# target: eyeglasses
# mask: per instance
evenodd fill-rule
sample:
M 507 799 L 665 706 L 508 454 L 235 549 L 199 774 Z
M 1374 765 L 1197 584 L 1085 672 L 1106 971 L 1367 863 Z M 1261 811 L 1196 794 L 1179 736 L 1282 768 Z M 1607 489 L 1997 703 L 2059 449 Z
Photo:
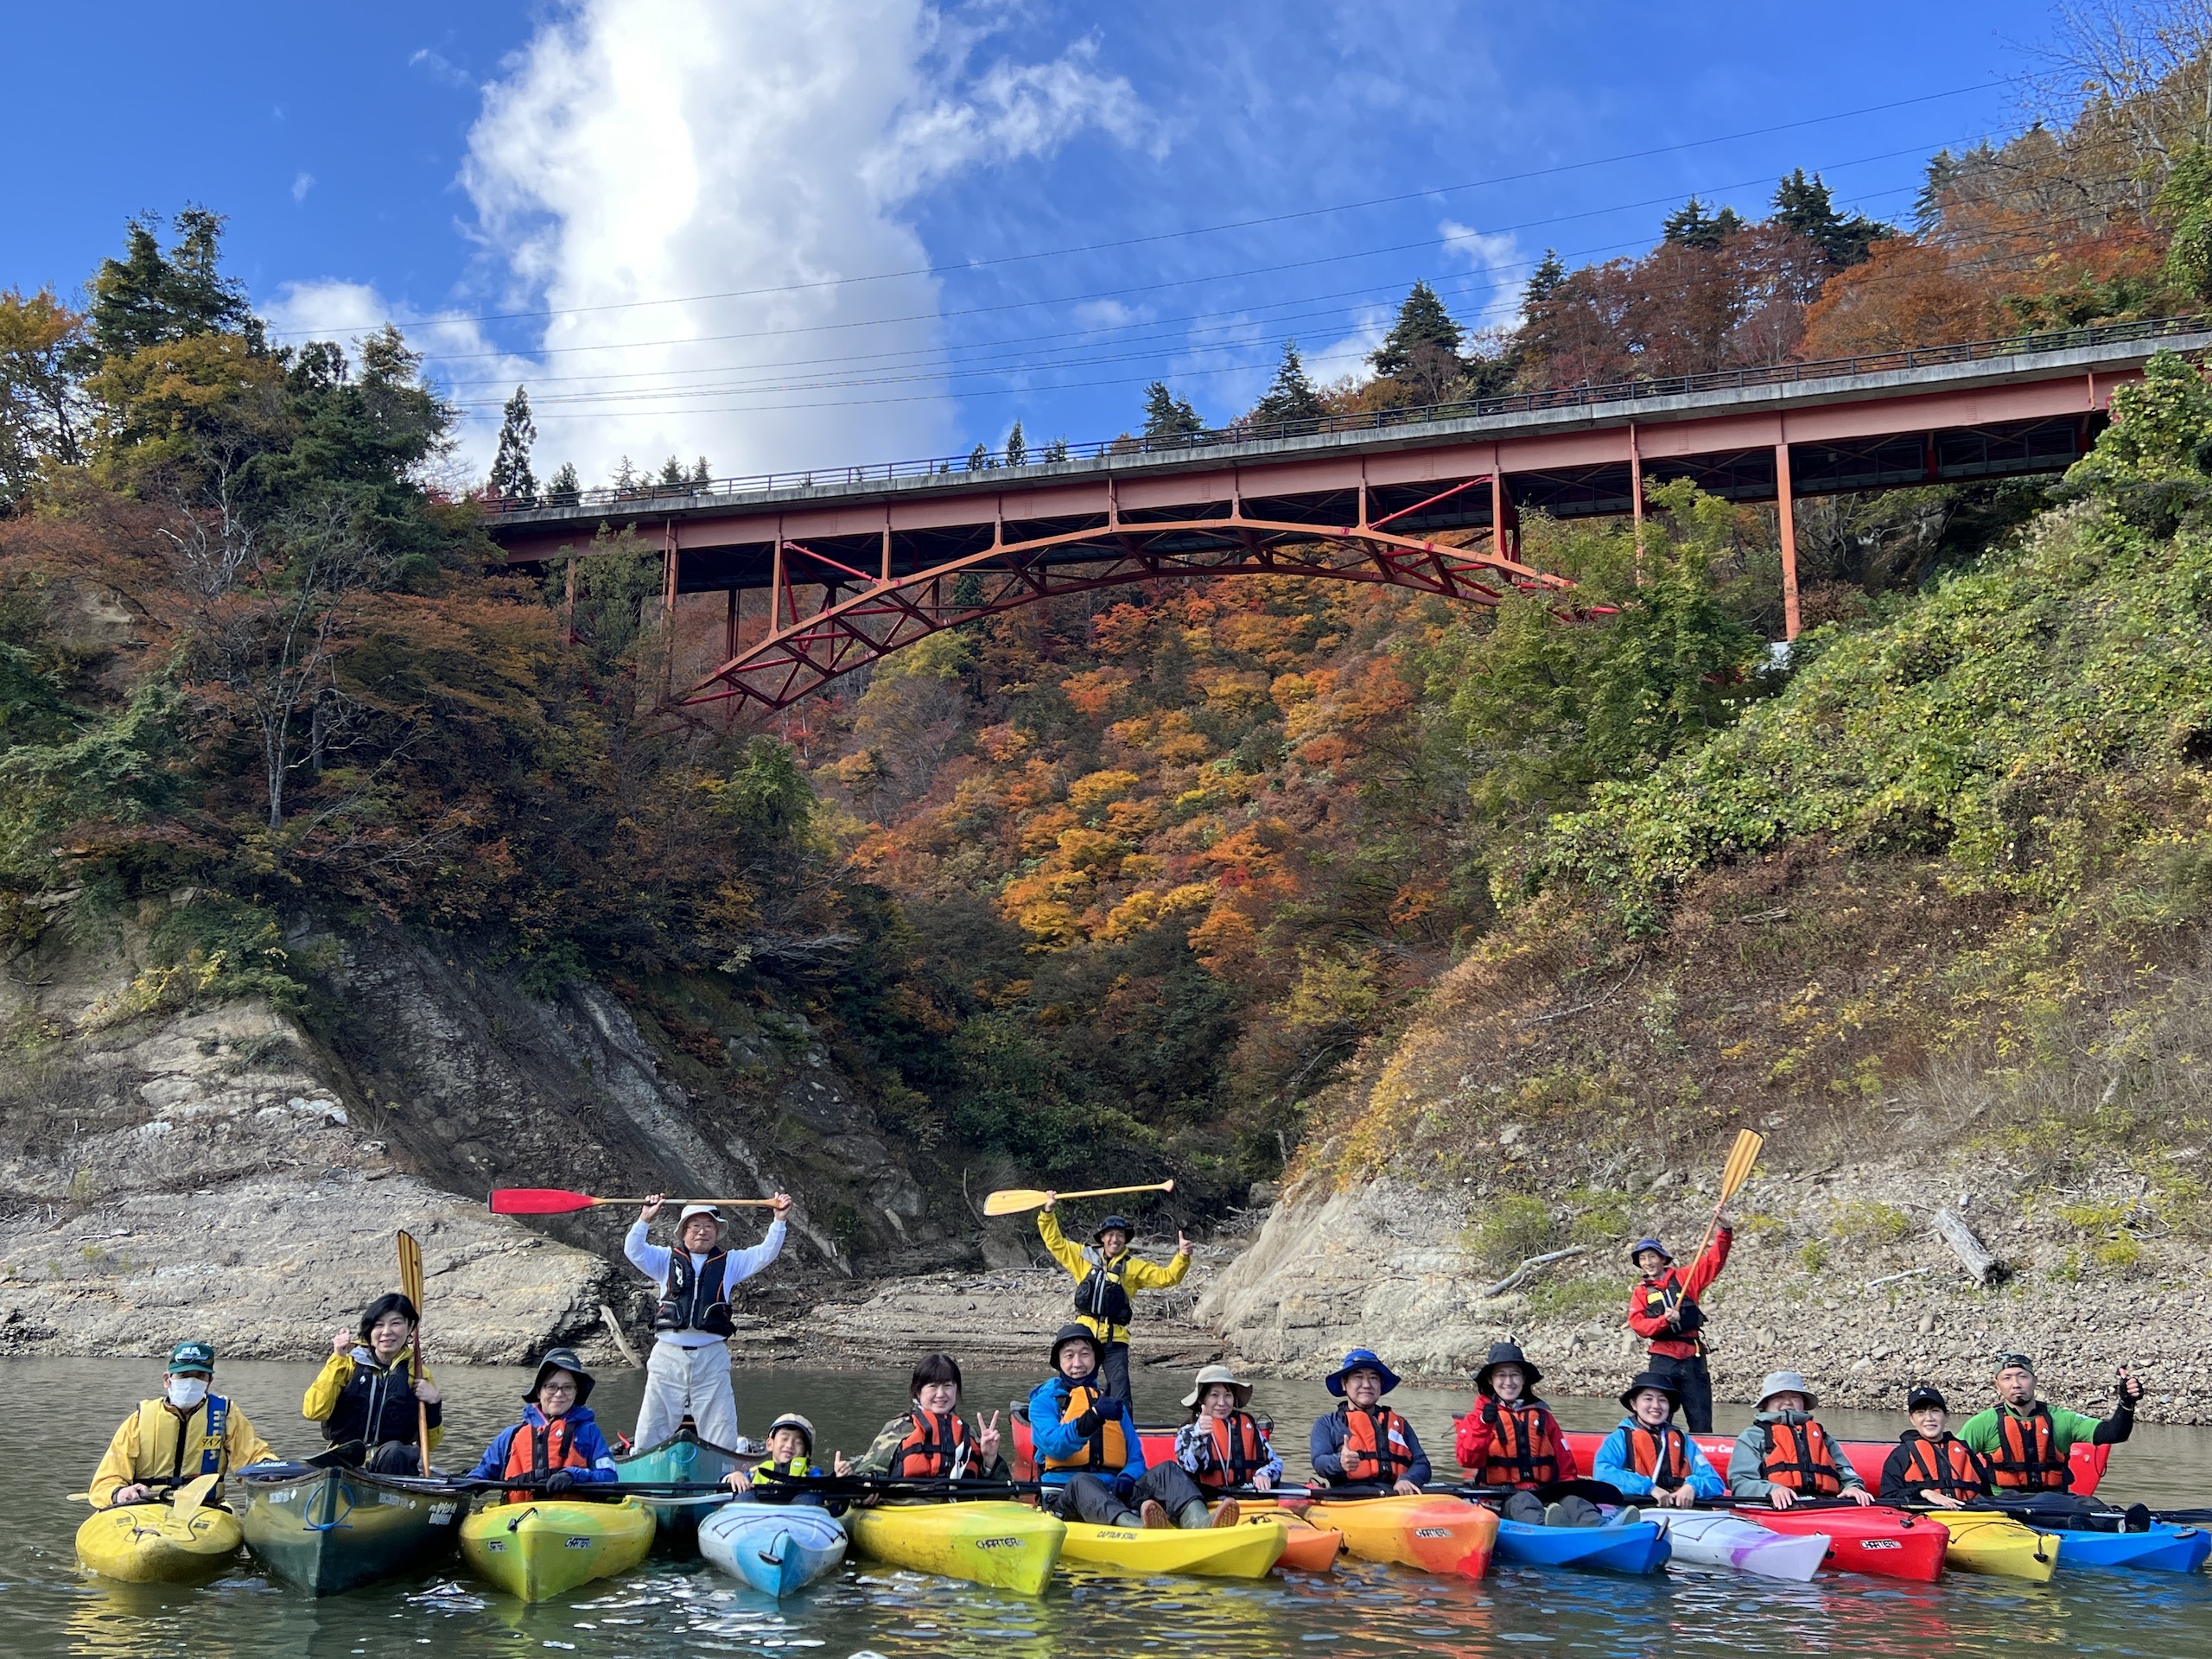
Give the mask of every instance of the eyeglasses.
M 538 1392 L 541 1396 L 547 1395 L 574 1395 L 576 1391 L 576 1385 L 572 1382 L 559 1382 L 550 1381 L 540 1386 Z

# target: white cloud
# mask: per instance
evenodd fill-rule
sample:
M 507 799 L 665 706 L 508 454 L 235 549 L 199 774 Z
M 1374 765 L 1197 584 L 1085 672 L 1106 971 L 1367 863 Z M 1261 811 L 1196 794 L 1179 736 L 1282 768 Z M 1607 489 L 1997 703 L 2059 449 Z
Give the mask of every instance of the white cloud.
M 1079 302 L 1072 308 L 1071 315 L 1074 321 L 1085 328 L 1100 330 L 1122 327 L 1149 321 L 1154 314 L 1151 307 L 1131 307 L 1115 298 Z
M 1446 255 L 1463 261 L 1473 270 L 1489 276 L 1489 283 L 1474 288 L 1467 296 L 1475 305 L 1475 315 L 1461 318 L 1474 330 L 1510 326 L 1518 322 L 1526 272 L 1526 258 L 1511 232 L 1485 233 L 1447 218 L 1438 226 Z
M 596 481 L 625 454 L 641 462 L 703 453 L 725 474 L 915 454 L 952 442 L 951 406 L 928 379 L 870 387 L 836 385 L 861 374 L 807 359 L 879 353 L 925 376 L 939 341 L 936 280 L 911 273 L 936 263 L 901 211 L 918 192 L 963 169 L 1045 154 L 1089 130 L 1123 143 L 1156 145 L 1161 138 L 1126 80 L 1097 73 L 1088 41 L 1044 64 L 969 63 L 992 22 L 950 19 L 918 0 L 576 0 L 537 32 L 486 89 L 463 175 L 486 252 L 505 275 L 515 309 L 549 308 L 543 372 L 531 381 L 542 474 L 566 458 Z M 596 383 L 554 377 L 622 376 Z
M 291 195 L 296 204 L 301 203 L 316 181 L 313 175 L 305 171 L 298 172 L 291 187 Z
M 409 60 L 410 67 L 419 70 L 438 83 L 456 90 L 467 88 L 474 84 L 466 72 L 431 48 L 416 49 Z
M 1309 377 L 1318 384 L 1327 385 L 1348 376 L 1364 379 L 1371 372 L 1366 361 L 1380 346 L 1395 320 L 1395 309 L 1378 304 L 1361 307 L 1354 312 L 1351 330 L 1338 339 L 1301 353 Z

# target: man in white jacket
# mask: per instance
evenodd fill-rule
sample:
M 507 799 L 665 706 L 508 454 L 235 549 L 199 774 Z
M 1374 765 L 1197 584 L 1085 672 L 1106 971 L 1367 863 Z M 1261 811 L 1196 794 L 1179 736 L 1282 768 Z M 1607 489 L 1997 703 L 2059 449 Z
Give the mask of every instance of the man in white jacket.
M 650 1448 L 673 1435 L 688 1413 L 701 1439 L 724 1448 L 736 1449 L 739 1433 L 728 1339 L 733 1332 L 729 1298 L 735 1287 L 773 1262 L 784 1244 L 791 1198 L 779 1192 L 772 1199 L 775 1217 L 760 1244 L 734 1253 L 721 1248 L 720 1213 L 710 1205 L 685 1206 L 678 1218 L 677 1250 L 649 1244 L 647 1229 L 662 1207 L 662 1195 L 650 1196 L 625 1239 L 625 1256 L 661 1287 L 654 1323 L 656 1335 L 633 1443 L 640 1449 Z

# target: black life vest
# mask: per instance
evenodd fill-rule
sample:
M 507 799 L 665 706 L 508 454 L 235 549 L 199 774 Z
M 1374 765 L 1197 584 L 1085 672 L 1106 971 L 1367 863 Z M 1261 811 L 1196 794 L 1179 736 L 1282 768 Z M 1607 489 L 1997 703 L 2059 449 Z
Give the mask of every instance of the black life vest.
M 1404 1417 L 1386 1407 L 1358 1408 L 1347 1402 L 1338 1409 L 1346 1423 L 1341 1458 L 1346 1483 L 1392 1484 L 1409 1471 L 1415 1459 L 1411 1448 L 1411 1433 Z
M 1687 1484 L 1690 1478 L 1691 1467 L 1688 1437 L 1683 1431 L 1670 1422 L 1654 1428 L 1637 1421 L 1625 1425 L 1631 1466 L 1637 1473 L 1651 1480 L 1656 1489 L 1670 1491 Z
M 1111 1262 L 1097 1258 L 1084 1278 L 1079 1281 L 1075 1293 L 1074 1305 L 1078 1315 L 1103 1323 L 1109 1330 L 1128 1327 L 1133 1318 L 1133 1304 L 1123 1278 L 1131 1258 L 1126 1250 Z M 1095 1256 L 1097 1253 L 1087 1251 L 1085 1256 Z
M 1215 1490 L 1249 1485 L 1254 1474 L 1268 1467 L 1273 1454 L 1254 1417 L 1243 1410 L 1235 1410 L 1225 1420 L 1204 1414 L 1197 1421 L 1204 1448 L 1205 1465 L 1192 1474 L 1198 1485 Z
M 724 1281 L 728 1252 L 719 1250 L 707 1256 L 702 1268 L 695 1268 L 689 1252 L 678 1248 L 671 1251 L 668 1278 L 654 1315 L 653 1328 L 657 1332 L 693 1330 L 726 1338 L 734 1332 Z
M 1760 1478 L 1803 1496 L 1833 1497 L 1840 1494 L 1844 1485 L 1824 1431 L 1817 1422 L 1808 1417 L 1801 1422 L 1775 1421 L 1764 1425 L 1767 1449 L 1758 1471 Z
M 410 1379 L 409 1357 L 404 1351 L 387 1367 L 381 1367 L 358 1350 L 351 1360 L 351 1372 L 321 1429 L 327 1440 L 334 1446 L 358 1440 L 369 1448 L 391 1441 L 412 1446 L 419 1441 L 417 1412 Z M 441 1423 L 441 1406 L 433 1403 L 428 1407 L 429 1423 L 435 1427 Z
M 1556 1426 L 1547 1408 L 1535 1401 L 1517 1408 L 1504 1407 L 1497 1399 L 1484 1398 L 1481 1407 L 1481 1419 L 1492 1433 L 1481 1478 L 1485 1484 L 1531 1488 L 1559 1480 Z
M 896 1452 L 888 1472 L 890 1478 L 938 1478 L 965 1473 L 975 1455 L 970 1433 L 958 1413 L 937 1415 L 915 1408 L 909 1413 L 910 1428 Z
M 2008 1490 L 2068 1491 L 2073 1479 L 2069 1459 L 2056 1449 L 2054 1428 L 2047 1406 L 2037 1401 L 2024 1418 L 2002 1406 L 1998 1412 L 1998 1447 L 1989 1457 L 1995 1485 Z
M 1948 1433 L 1934 1441 L 1915 1431 L 1908 1431 L 1902 1442 L 1908 1450 L 1903 1484 L 1914 1493 L 1933 1489 L 1946 1497 L 1960 1499 L 1985 1496 L 1988 1478 L 1975 1452 L 1955 1435 Z
M 1646 1277 L 1642 1287 L 1644 1316 L 1649 1319 L 1664 1320 L 1670 1308 L 1679 1309 L 1679 1321 L 1668 1333 L 1653 1340 L 1698 1340 L 1697 1335 L 1706 1322 L 1701 1308 L 1688 1292 L 1683 1276 L 1678 1268 L 1670 1265 L 1656 1279 Z

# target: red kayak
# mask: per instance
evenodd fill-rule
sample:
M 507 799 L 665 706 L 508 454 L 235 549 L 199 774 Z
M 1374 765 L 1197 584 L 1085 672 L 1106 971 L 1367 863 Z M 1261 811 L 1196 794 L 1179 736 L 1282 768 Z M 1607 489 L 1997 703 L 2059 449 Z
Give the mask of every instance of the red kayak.
M 1821 1566 L 1826 1569 L 1929 1582 L 1940 1579 L 1949 1540 L 1948 1531 L 1935 1519 L 1878 1505 L 1862 1508 L 1848 1503 L 1774 1511 L 1763 1506 L 1745 1506 L 1736 1513 L 1772 1530 L 1796 1535 L 1822 1533 L 1833 1541 Z
M 1883 1467 L 1896 1442 L 1835 1441 L 1870 1491 L 1878 1491 Z M 2071 1448 L 2072 1492 L 2082 1495 L 2094 1493 L 2105 1471 L 2111 1446 L 2078 1444 Z M 1733 1437 L 1701 1435 L 1693 1437 L 1719 1474 L 1726 1480 L 1734 1443 Z M 1606 1436 L 1600 1433 L 1570 1432 L 1565 1436 L 1586 1475 L 1591 1473 L 1598 1449 Z

